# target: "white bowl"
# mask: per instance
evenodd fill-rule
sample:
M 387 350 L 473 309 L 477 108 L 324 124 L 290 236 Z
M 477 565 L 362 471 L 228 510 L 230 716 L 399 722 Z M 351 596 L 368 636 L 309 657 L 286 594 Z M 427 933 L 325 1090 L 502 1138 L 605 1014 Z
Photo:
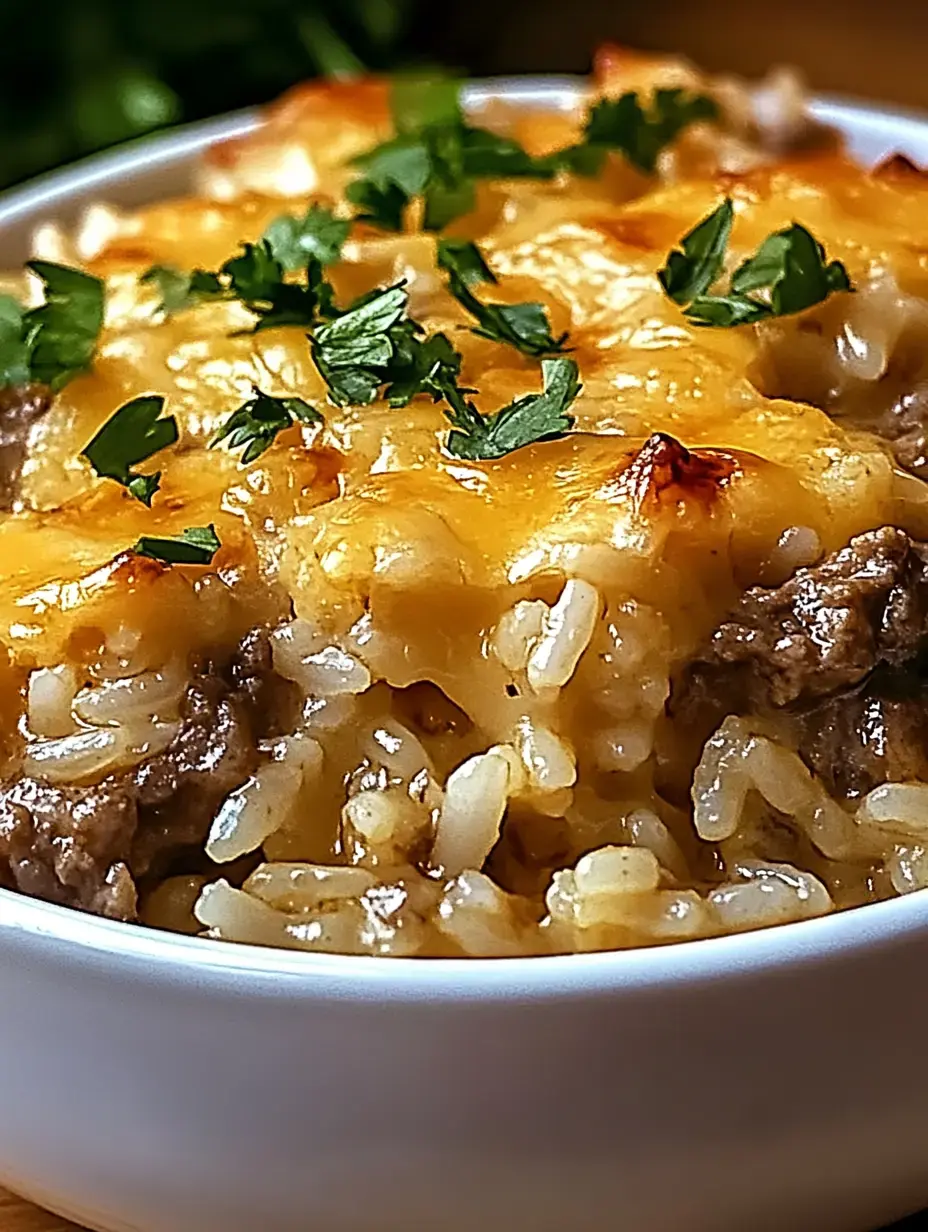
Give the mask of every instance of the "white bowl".
M 928 893 L 768 931 L 645 951 L 517 960 L 386 960 L 294 954 L 184 938 L 92 918 L 0 891 L 0 1182 L 92 1228 L 115 1232 L 536 1232 L 861 1232 L 928 1203 Z M 249 114 L 196 126 L 83 164 L 8 195 L 0 206 L 0 265 L 23 258 L 27 230 L 44 216 L 67 217 L 94 197 L 130 204 L 180 189 L 202 147 L 255 125 Z M 815 112 L 849 132 L 858 155 L 872 160 L 897 148 L 928 161 L 928 119 L 827 100 Z M 548 105 L 570 100 L 576 84 L 561 79 L 501 86 Z

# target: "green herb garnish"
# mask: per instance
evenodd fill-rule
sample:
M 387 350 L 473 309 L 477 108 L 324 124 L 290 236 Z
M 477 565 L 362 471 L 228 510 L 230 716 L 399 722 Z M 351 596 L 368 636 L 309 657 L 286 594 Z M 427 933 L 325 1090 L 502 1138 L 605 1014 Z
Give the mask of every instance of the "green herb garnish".
M 585 125 L 582 143 L 550 156 L 562 167 L 582 175 L 598 175 L 608 151 L 617 151 L 639 170 L 647 174 L 654 174 L 660 153 L 688 126 L 699 121 L 718 119 L 719 108 L 711 98 L 678 89 L 658 89 L 645 109 L 636 93 L 628 92 L 616 99 L 603 99 L 591 108 Z
M 440 239 L 438 243 L 438 265 L 449 274 L 449 290 L 479 324 L 473 331 L 481 336 L 513 346 L 526 355 L 538 357 L 560 353 L 564 350 L 568 334 L 553 337 L 544 305 L 534 302 L 509 305 L 482 302 L 470 288 L 481 283 L 496 285 L 498 281 L 486 263 L 477 245 L 468 241 Z
M 300 398 L 279 398 L 264 393 L 255 386 L 254 396 L 232 414 L 210 443 L 212 448 L 226 439 L 229 450 L 244 449 L 242 463 L 246 465 L 255 460 L 270 447 L 279 432 L 292 426 L 295 420 L 317 424 L 324 422 L 323 417 L 315 408 Z
M 57 392 L 75 377 L 90 370 L 103 324 L 105 295 L 103 281 L 76 269 L 45 261 L 33 261 L 27 265 L 44 283 L 45 302 L 35 309 L 25 310 L 12 296 L 0 296 L 0 386 L 21 385 L 32 381 L 44 384 Z
M 331 291 L 322 274 L 323 266 L 338 261 L 351 225 L 350 221 L 337 219 L 332 212 L 315 204 L 302 219 L 286 215 L 274 219 L 257 244 L 243 243 L 240 253 L 226 261 L 216 272 L 199 269 L 186 272 L 167 266 L 154 266 L 143 274 L 141 281 L 155 284 L 161 296 L 161 309 L 169 315 L 206 302 L 238 300 L 259 319 L 254 331 L 288 325 L 311 326 L 331 309 Z M 285 274 L 306 267 L 307 285 L 285 282 Z
M 30 349 L 30 370 L 32 378 L 58 391 L 75 377 L 90 370 L 104 318 L 105 288 L 101 280 L 76 269 L 45 261 L 30 261 L 27 266 L 44 282 L 45 303 L 25 314 L 24 320 Z
M 682 239 L 680 249 L 672 251 L 658 276 L 665 293 L 683 308 L 685 316 L 695 325 L 727 328 L 800 312 L 825 300 L 831 293 L 853 290 L 846 268 L 840 261 L 827 262 L 824 246 L 804 227 L 796 223 L 767 237 L 756 252 L 734 270 L 727 294 L 710 290 L 721 274 L 730 237 L 733 218 L 733 201 L 726 199 Z
M 144 536 L 139 539 L 131 550 L 137 555 L 148 557 L 169 564 L 210 565 L 221 544 L 213 524 L 206 527 L 194 527 L 184 529 L 180 538 L 161 538 Z
M 375 400 L 380 386 L 387 380 L 387 372 L 398 351 L 394 329 L 405 319 L 408 297 L 403 283 L 388 288 L 376 290 L 362 297 L 347 310 L 316 330 L 310 337 L 313 358 L 328 387 L 331 400 L 338 406 L 365 405 Z
M 312 259 L 324 266 L 338 261 L 351 227 L 351 220 L 336 218 L 332 211 L 314 203 L 301 220 L 287 214 L 275 219 L 264 232 L 262 239 L 275 259 L 288 271 L 300 270 Z
M 494 414 L 484 417 L 466 397 L 467 392 L 448 380 L 442 381 L 440 393 L 447 405 L 446 414 L 454 427 L 447 440 L 448 451 L 455 457 L 471 460 L 496 459 L 527 445 L 558 438 L 569 432 L 575 420 L 566 412 L 581 390 L 576 361 L 567 357 L 542 360 L 543 392 L 518 398 Z
M 0 387 L 25 385 L 31 381 L 30 362 L 31 350 L 24 324 L 25 313 L 21 305 L 12 296 L 2 295 L 0 299 Z
M 363 210 L 359 216 L 389 230 L 402 230 L 406 207 L 415 199 L 423 200 L 423 229 L 439 230 L 474 208 L 477 179 L 520 177 L 551 178 L 560 169 L 549 159 L 534 159 L 515 141 L 467 124 L 459 103 L 460 83 L 448 78 L 406 78 L 395 81 L 391 100 L 396 136 L 354 160 L 364 177 L 348 187 L 348 198 Z
M 462 357 L 443 332 L 423 338 L 421 328 L 411 321 L 407 321 L 408 330 L 393 329 L 395 353 L 387 372 L 388 385 L 384 395 L 388 403 L 393 408 L 406 406 L 416 395 L 423 394 L 434 396 L 446 382 L 456 383 L 461 367 Z
M 146 476 L 134 473 L 133 468 L 176 441 L 178 437 L 177 423 L 173 416 L 160 418 L 165 400 L 162 396 L 149 395 L 135 398 L 119 408 L 100 429 L 80 454 L 89 462 L 97 476 L 110 478 L 123 485 L 131 495 L 149 507 L 160 484 L 161 471 Z

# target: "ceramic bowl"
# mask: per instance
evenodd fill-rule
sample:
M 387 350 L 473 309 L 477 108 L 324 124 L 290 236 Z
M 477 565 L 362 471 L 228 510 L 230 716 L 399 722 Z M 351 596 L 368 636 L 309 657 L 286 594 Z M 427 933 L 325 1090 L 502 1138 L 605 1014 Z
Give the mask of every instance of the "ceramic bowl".
M 861 1232 L 928 1203 L 928 892 L 774 930 L 643 951 L 518 960 L 384 960 L 277 952 L 169 935 L 101 920 L 0 891 L 0 1183 L 101 1232 L 517 1232 Z M 21 261 L 31 226 L 47 217 L 68 219 L 92 198 L 130 205 L 182 190 L 203 147 L 256 125 L 253 115 L 241 115 L 197 126 L 86 162 L 10 194 L 0 204 L 0 265 Z M 857 154 L 870 161 L 896 149 L 928 161 L 928 119 L 834 100 L 816 103 L 817 115 L 846 129 Z M 484 86 L 548 106 L 569 104 L 577 84 L 554 79 Z

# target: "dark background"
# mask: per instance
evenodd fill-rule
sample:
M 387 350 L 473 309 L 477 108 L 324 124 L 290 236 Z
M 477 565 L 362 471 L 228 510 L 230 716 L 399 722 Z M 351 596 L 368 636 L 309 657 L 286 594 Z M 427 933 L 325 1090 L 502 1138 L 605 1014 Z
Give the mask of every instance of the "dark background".
M 928 106 L 928 11 L 923 0 L 781 0 L 769 6 L 729 0 L 567 0 L 211 0 L 0 0 L 0 188 L 105 146 L 161 127 L 268 100 L 297 80 L 319 72 L 443 63 L 477 74 L 586 70 L 594 45 L 609 38 L 644 48 L 684 51 L 709 68 L 756 74 L 777 63 L 796 63 L 815 87 Z

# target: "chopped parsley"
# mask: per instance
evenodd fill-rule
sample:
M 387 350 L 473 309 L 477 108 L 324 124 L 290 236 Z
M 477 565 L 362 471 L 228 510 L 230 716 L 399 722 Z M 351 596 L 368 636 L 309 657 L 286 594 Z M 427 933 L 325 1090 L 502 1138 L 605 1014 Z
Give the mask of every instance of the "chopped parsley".
M 104 317 L 105 295 L 103 281 L 76 269 L 44 261 L 32 261 L 27 266 L 44 282 L 45 302 L 33 310 L 25 310 L 10 296 L 0 296 L 0 385 L 20 385 L 32 381 L 44 384 L 57 392 L 73 379 L 91 369 Z
M 171 266 L 156 265 L 148 269 L 141 277 L 140 281 L 145 284 L 154 284 L 160 296 L 159 309 L 170 316 L 200 303 L 231 298 L 218 274 L 200 269 L 186 272 Z
M 562 171 L 587 176 L 599 175 L 608 151 L 617 151 L 642 172 L 654 174 L 660 152 L 693 122 L 718 119 L 718 106 L 711 98 L 679 89 L 659 89 L 645 106 L 635 92 L 598 102 L 590 110 L 580 142 L 545 156 L 533 157 L 517 141 L 467 123 L 460 106 L 458 82 L 445 78 L 401 78 L 394 84 L 391 102 L 396 136 L 353 160 L 363 175 L 347 188 L 348 199 L 361 209 L 358 217 L 389 230 L 402 231 L 408 204 L 421 198 L 423 229 L 440 230 L 475 207 L 477 180 L 523 177 L 549 180 Z
M 351 227 L 351 220 L 336 218 L 333 212 L 315 203 L 301 219 L 286 214 L 277 218 L 266 229 L 262 238 L 273 256 L 287 272 L 303 268 L 311 258 L 324 266 L 338 261 Z
M 185 528 L 179 538 L 163 538 L 142 536 L 131 549 L 134 554 L 151 558 L 167 564 L 210 565 L 221 544 L 212 523 L 206 527 Z
M 481 283 L 497 284 L 498 280 L 487 265 L 477 245 L 469 241 L 440 239 L 438 243 L 438 265 L 449 274 L 449 290 L 478 323 L 473 332 L 490 340 L 510 344 L 526 355 L 537 357 L 563 352 L 568 335 L 553 336 L 544 305 L 534 302 L 508 305 L 482 302 L 470 288 Z
M 731 199 L 726 199 L 682 239 L 680 249 L 672 250 L 658 276 L 665 293 L 683 308 L 684 314 L 694 325 L 727 328 L 800 312 L 825 300 L 831 293 L 853 290 L 846 268 L 837 260 L 828 263 L 823 245 L 804 227 L 797 223 L 769 235 L 754 254 L 741 263 L 730 276 L 728 293 L 711 291 L 721 274 L 730 238 L 734 211 Z
M 292 426 L 295 421 L 318 424 L 324 422 L 322 416 L 312 405 L 297 397 L 279 398 L 264 393 L 255 386 L 254 396 L 232 414 L 210 443 L 212 448 L 225 440 L 230 450 L 243 449 L 242 463 L 246 465 L 255 460 L 270 447 L 279 432 Z
M 568 356 L 542 360 L 543 393 L 522 396 L 488 417 L 481 414 L 456 383 L 446 380 L 440 383 L 440 395 L 447 404 L 446 414 L 454 427 L 447 440 L 447 449 L 453 456 L 469 460 L 496 459 L 532 443 L 556 439 L 570 431 L 574 421 L 567 411 L 581 390 L 576 362 Z
M 238 300 L 259 319 L 254 332 L 286 325 L 309 326 L 332 312 L 331 289 L 323 276 L 323 266 L 338 261 L 352 223 L 336 218 L 333 212 L 314 204 L 302 219 L 284 215 L 273 221 L 257 243 L 243 243 L 240 253 L 226 261 L 216 272 L 200 269 L 184 272 L 169 266 L 153 266 L 140 279 L 157 287 L 161 298 L 160 309 L 170 315 L 202 303 Z M 284 275 L 302 268 L 306 270 L 306 284 L 287 282 Z
M 608 151 L 618 151 L 636 168 L 646 174 L 654 174 L 660 153 L 687 127 L 695 122 L 718 119 L 718 105 L 710 97 L 675 89 L 657 89 L 647 107 L 643 107 L 638 94 L 629 91 L 616 99 L 604 99 L 592 106 L 586 121 L 582 142 L 552 156 L 555 162 L 565 169 L 587 176 L 599 174 Z
M 133 468 L 176 441 L 178 437 L 177 423 L 173 416 L 160 418 L 165 400 L 162 396 L 147 395 L 133 399 L 117 409 L 83 450 L 81 456 L 85 458 L 98 476 L 112 479 L 124 486 L 131 495 L 149 507 L 160 484 L 161 471 L 150 474 L 136 474 Z
M 394 408 L 406 406 L 418 394 L 435 395 L 445 382 L 456 383 L 461 367 L 462 357 L 443 332 L 423 338 L 421 328 L 412 321 L 406 321 L 407 330 L 394 329 L 394 356 L 387 373 L 389 383 L 385 393 L 388 404 Z
M 363 176 L 348 187 L 348 199 L 363 210 L 358 216 L 388 230 L 402 230 L 407 205 L 419 198 L 422 202 L 422 223 L 424 230 L 440 230 L 475 207 L 476 181 L 485 178 L 521 177 L 552 178 L 559 169 L 550 159 L 534 159 L 517 142 L 466 123 L 459 101 L 460 84 L 451 78 L 399 78 L 393 85 L 391 102 L 396 136 L 353 160 Z
M 387 380 L 387 372 L 397 353 L 396 327 L 404 325 L 408 298 L 404 283 L 383 289 L 378 289 L 362 297 L 348 309 L 315 331 L 310 337 L 313 359 L 328 387 L 331 400 L 338 406 L 365 405 L 374 401 L 382 384 Z M 400 335 L 407 342 L 409 329 L 403 329 Z
M 24 310 L 15 298 L 3 294 L 0 298 L 0 387 L 25 385 L 31 381 L 30 360 L 30 346 L 27 333 L 24 327 Z

